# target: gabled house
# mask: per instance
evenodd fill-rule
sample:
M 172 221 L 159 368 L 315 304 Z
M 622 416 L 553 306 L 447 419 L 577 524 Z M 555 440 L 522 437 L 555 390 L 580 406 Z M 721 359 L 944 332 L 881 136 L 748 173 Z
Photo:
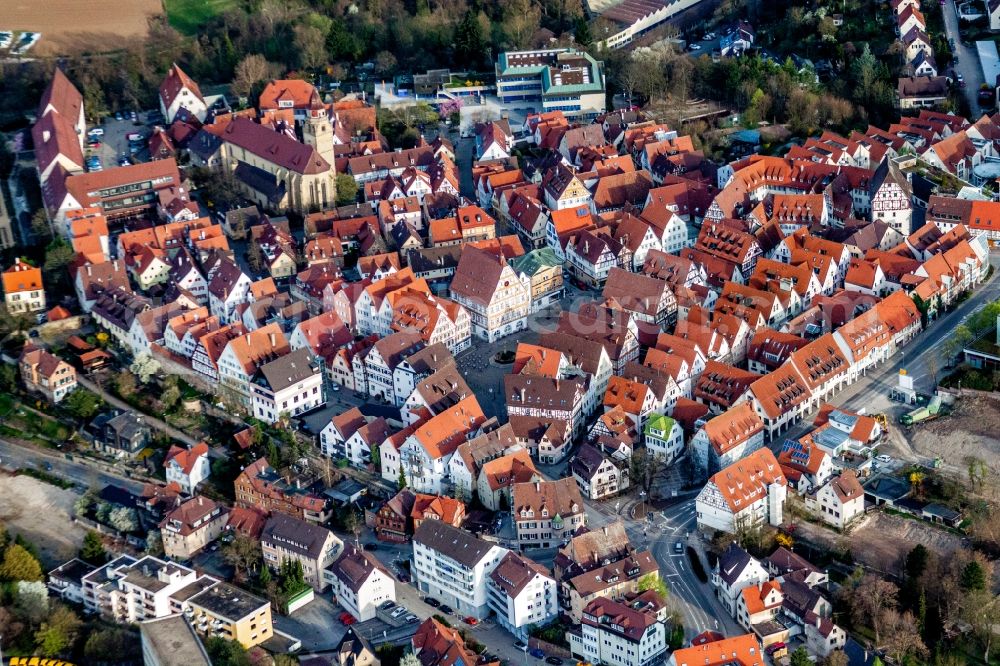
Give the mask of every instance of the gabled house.
M 715 568 L 713 572 L 711 581 L 720 602 L 732 616 L 736 616 L 737 604 L 743 590 L 749 587 L 755 587 L 768 581 L 770 576 L 760 561 L 753 557 L 737 544 L 733 542 L 719 557 Z
M 600 500 L 614 496 L 628 488 L 629 481 L 628 468 L 621 462 L 617 463 L 590 444 L 585 443 L 580 448 L 570 464 L 570 470 L 581 491 L 590 500 Z
M 171 446 L 164 461 L 167 483 L 176 483 L 185 494 L 194 495 L 199 485 L 210 476 L 211 470 L 208 445 L 203 441 L 193 446 L 186 448 L 177 445 Z
M 857 518 L 864 514 L 865 506 L 864 490 L 858 480 L 854 470 L 845 470 L 839 475 L 831 479 L 816 490 L 814 495 L 807 497 L 806 506 L 821 518 L 825 522 L 838 529 L 842 530 Z
M 520 278 L 508 262 L 503 252 L 497 254 L 472 247 L 465 247 L 450 286 L 451 297 L 468 311 L 471 318 L 472 334 L 491 342 L 526 328 L 531 302 L 530 283 Z
M 580 528 L 586 525 L 587 519 L 585 508 L 579 487 L 572 477 L 554 481 L 543 481 L 514 484 L 512 493 L 511 512 L 516 529 L 519 549 L 538 547 L 545 548 L 563 543 Z
M 21 379 L 27 390 L 40 393 L 53 403 L 57 403 L 77 388 L 77 376 L 75 368 L 55 355 L 30 343 L 25 345 L 18 360 L 18 366 Z
M 377 559 L 363 550 L 353 545 L 346 545 L 342 553 L 323 573 L 324 578 L 333 586 L 333 593 L 335 601 L 357 620 L 362 622 L 374 618 L 378 607 L 388 601 L 395 601 L 396 597 L 393 577 Z
M 493 511 L 499 511 L 511 506 L 511 488 L 518 483 L 529 483 L 541 480 L 528 451 L 523 448 L 487 462 L 482 467 L 479 472 L 477 487 L 477 496 L 484 506 Z
M 527 640 L 528 629 L 533 626 L 545 626 L 558 616 L 558 594 L 556 582 L 548 569 L 528 558 L 509 551 L 491 573 L 487 585 L 488 604 L 495 614 L 499 624 L 522 640 Z
M 767 524 L 780 525 L 783 519 L 783 507 L 787 492 L 787 482 L 775 457 L 769 449 L 762 448 L 730 465 L 711 477 L 696 499 L 697 526 L 703 531 L 716 530 L 735 534 L 739 530 Z
M 167 126 L 171 125 L 176 117 L 183 109 L 189 117 L 194 117 L 200 122 L 204 122 L 208 111 L 208 107 L 198 85 L 174 62 L 159 88 L 159 102 L 160 110 Z
M 692 440 L 692 448 L 699 467 L 710 475 L 759 450 L 764 446 L 764 424 L 751 405 L 744 402 L 735 405 L 725 412 L 706 422 Z

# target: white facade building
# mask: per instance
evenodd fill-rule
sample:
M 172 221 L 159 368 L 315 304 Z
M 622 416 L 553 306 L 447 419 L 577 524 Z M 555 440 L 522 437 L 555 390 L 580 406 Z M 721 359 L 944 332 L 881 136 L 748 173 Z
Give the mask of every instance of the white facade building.
M 487 599 L 487 588 L 489 577 L 509 551 L 495 544 L 481 540 L 466 531 L 437 520 L 425 520 L 420 525 L 413 538 L 413 567 L 414 579 L 421 593 L 435 598 L 450 606 L 460 615 L 467 615 L 482 619 L 491 611 Z
M 375 617 L 378 606 L 386 601 L 395 601 L 396 597 L 393 578 L 376 559 L 357 547 L 348 545 L 340 556 L 323 574 L 332 586 L 335 600 L 358 621 L 366 621 Z
M 527 629 L 531 626 L 543 626 L 558 618 L 558 593 L 556 583 L 545 567 L 529 559 L 511 552 L 506 555 L 490 575 L 487 585 L 488 604 L 495 614 L 499 624 L 523 641 L 527 638 Z

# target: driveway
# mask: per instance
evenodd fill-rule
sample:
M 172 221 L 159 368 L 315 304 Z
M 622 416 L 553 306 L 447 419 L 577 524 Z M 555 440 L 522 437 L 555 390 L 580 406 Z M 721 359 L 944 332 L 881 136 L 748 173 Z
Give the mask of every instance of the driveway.
M 979 107 L 977 97 L 980 85 L 984 82 L 979 59 L 975 46 L 967 47 L 962 44 L 959 31 L 959 22 L 957 5 L 954 0 L 946 0 L 947 4 L 942 9 L 944 20 L 946 36 L 955 43 L 954 54 L 958 56 L 959 64 L 951 66 L 955 71 L 962 74 L 966 82 L 964 93 L 971 109 L 971 120 L 975 120 L 979 114 Z

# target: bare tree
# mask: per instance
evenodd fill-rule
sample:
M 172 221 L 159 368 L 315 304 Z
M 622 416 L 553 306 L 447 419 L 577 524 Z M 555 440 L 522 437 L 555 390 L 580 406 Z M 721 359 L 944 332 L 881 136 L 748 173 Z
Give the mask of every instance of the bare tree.
M 989 591 L 970 592 L 965 598 L 963 617 L 972 628 L 973 633 L 983 648 L 983 658 L 985 663 L 990 663 L 990 653 L 996 625 L 1000 623 L 1000 597 L 995 596 Z
M 853 609 L 861 621 L 869 622 L 875 634 L 876 647 L 881 645 L 881 627 L 884 611 L 895 608 L 897 600 L 898 590 L 897 586 L 892 583 L 869 573 L 862 579 L 855 591 L 855 601 Z
M 232 86 L 233 91 L 240 95 L 249 95 L 254 86 L 267 78 L 269 70 L 269 63 L 261 54 L 251 54 L 244 57 L 236 66 Z
M 910 657 L 926 658 L 929 653 L 927 648 L 921 639 L 914 617 L 909 611 L 901 613 L 894 609 L 890 608 L 883 611 L 881 615 L 881 624 L 887 635 L 883 647 L 895 663 L 903 663 L 905 658 Z

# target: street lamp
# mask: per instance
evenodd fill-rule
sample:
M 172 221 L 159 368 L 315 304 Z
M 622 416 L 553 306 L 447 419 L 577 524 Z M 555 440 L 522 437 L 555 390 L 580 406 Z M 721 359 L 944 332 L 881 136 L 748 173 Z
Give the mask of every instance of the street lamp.
M 646 516 L 645 499 L 646 493 L 644 490 L 640 490 L 640 504 L 642 520 L 646 520 Z

